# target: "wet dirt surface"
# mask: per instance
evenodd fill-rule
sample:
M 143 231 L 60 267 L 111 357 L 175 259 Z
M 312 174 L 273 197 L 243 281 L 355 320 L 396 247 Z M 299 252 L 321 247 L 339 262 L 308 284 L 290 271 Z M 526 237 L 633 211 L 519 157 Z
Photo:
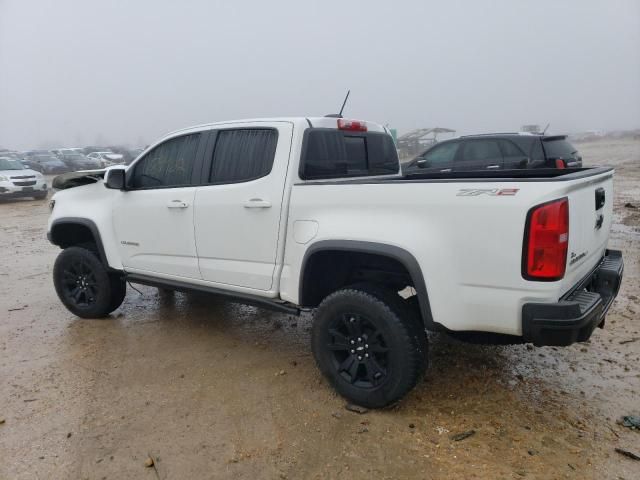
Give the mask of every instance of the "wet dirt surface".
M 0 203 L 1 272 L 0 331 L 0 429 L 0 479 L 74 478 L 106 479 L 135 478 L 339 478 L 640 479 L 640 463 L 614 452 L 615 446 L 640 454 L 640 433 L 615 424 L 618 416 L 640 412 L 640 141 L 603 141 L 578 145 L 587 163 L 616 165 L 615 222 L 609 246 L 624 250 L 625 280 L 603 330 L 596 330 L 590 342 L 565 348 L 468 345 L 441 335 L 430 335 L 429 371 L 413 392 L 393 408 L 359 414 L 344 409 L 345 401 L 334 393 L 316 369 L 309 349 L 310 316 L 293 317 L 207 297 L 162 292 L 148 287 L 129 288 L 125 304 L 106 320 L 81 320 L 68 313 L 56 298 L 51 279 L 51 267 L 59 250 L 46 241 L 47 202 L 23 200 Z M 471 430 L 476 433 L 457 442 L 450 436 Z M 155 467 L 144 467 L 149 455 L 155 460 Z

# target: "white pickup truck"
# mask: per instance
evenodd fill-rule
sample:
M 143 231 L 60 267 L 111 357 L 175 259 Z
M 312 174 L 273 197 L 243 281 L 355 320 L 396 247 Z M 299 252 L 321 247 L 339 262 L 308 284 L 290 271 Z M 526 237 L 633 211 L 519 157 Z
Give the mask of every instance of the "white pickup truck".
M 447 174 L 402 175 L 392 137 L 386 129 L 374 123 L 333 117 L 246 120 L 209 124 L 173 132 L 145 150 L 129 167 L 111 167 L 107 170 L 63 175 L 55 180 L 48 231 L 49 240 L 63 249 L 54 265 L 54 286 L 65 307 L 80 317 L 103 317 L 121 305 L 129 282 L 180 290 L 207 292 L 293 314 L 316 308 L 312 331 L 312 349 L 319 368 L 339 393 L 358 404 L 378 408 L 400 399 L 417 383 L 426 366 L 427 330 L 444 332 L 464 338 L 503 342 L 531 342 L 536 345 L 564 345 L 587 340 L 603 320 L 620 286 L 623 268 L 621 252 L 606 249 L 612 218 L 612 168 L 465 171 Z

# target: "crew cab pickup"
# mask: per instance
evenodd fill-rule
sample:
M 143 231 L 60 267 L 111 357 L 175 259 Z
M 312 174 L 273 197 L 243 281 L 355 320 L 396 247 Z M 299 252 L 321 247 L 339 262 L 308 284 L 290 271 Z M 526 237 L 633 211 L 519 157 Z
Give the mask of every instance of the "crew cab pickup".
M 315 309 L 310 345 L 320 370 L 340 394 L 361 405 L 378 408 L 400 399 L 416 384 L 426 367 L 427 329 L 462 336 L 482 335 L 485 341 L 531 342 L 536 345 L 564 345 L 587 340 L 597 326 L 604 326 L 605 316 L 619 289 L 623 270 L 622 253 L 606 248 L 612 219 L 613 169 L 604 167 L 437 173 L 401 175 L 395 146 L 387 129 L 370 122 L 331 117 L 233 121 L 204 125 L 173 132 L 145 150 L 130 166 L 57 176 L 47 237 L 62 249 L 54 265 L 54 285 L 62 303 L 78 317 L 103 317 L 118 308 L 126 295 L 126 282 L 224 295 L 232 299 L 293 314 Z

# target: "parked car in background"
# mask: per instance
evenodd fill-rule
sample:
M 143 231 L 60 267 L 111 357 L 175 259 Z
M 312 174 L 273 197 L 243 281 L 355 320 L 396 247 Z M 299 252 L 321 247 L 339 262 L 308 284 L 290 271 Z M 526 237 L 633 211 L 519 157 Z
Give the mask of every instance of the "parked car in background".
M 46 153 L 31 153 L 23 155 L 22 159 L 22 163 L 31 169 L 46 174 L 56 174 L 68 172 L 70 170 L 69 166 L 57 157 L 47 151 Z
M 96 159 L 90 158 L 80 153 L 70 153 L 66 154 L 62 154 L 60 157 L 65 163 L 69 166 L 71 170 L 86 170 L 99 169 L 103 167 L 102 163 Z
M 87 155 L 88 158 L 93 159 L 99 162 L 102 167 L 105 167 L 118 164 L 125 164 L 124 155 L 108 151 L 102 151 L 100 152 L 93 152 Z
M 137 156 L 132 149 L 122 146 L 115 145 L 113 146 L 109 146 L 102 151 L 109 151 L 118 154 L 122 155 L 123 158 L 122 163 L 129 165 Z
M 53 149 L 50 151 L 58 156 L 59 156 L 71 154 L 84 154 L 83 150 L 84 149 L 80 148 L 75 147 L 77 148 L 67 148 L 57 149 Z
M 46 198 L 48 191 L 48 186 L 45 179 L 41 173 L 24 167 L 21 161 L 7 156 L 0 156 L 0 198 L 17 197 L 33 197 L 37 199 L 42 199 Z
M 144 150 L 144 148 L 137 148 L 130 150 L 130 151 L 132 159 L 125 163 L 129 164 L 139 156 Z
M 87 155 L 94 152 L 106 151 L 110 150 L 109 147 L 102 145 L 104 146 L 87 146 L 83 148 L 82 149 L 82 153 L 86 154 Z
M 577 150 L 564 135 L 554 136 L 525 133 L 512 133 L 508 134 L 489 134 L 465 136 L 440 142 L 431 147 L 403 167 L 404 173 L 445 173 L 458 171 L 516 169 L 555 168 L 578 168 L 582 166 L 582 159 Z

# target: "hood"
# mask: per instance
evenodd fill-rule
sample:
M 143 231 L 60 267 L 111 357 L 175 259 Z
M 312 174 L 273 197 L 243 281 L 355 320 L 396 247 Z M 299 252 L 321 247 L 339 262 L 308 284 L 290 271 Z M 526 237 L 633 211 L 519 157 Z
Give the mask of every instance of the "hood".
M 56 176 L 52 182 L 52 187 L 55 189 L 61 190 L 75 187 L 97 182 L 104 178 L 106 169 L 99 169 L 95 170 L 88 170 L 71 172 Z

